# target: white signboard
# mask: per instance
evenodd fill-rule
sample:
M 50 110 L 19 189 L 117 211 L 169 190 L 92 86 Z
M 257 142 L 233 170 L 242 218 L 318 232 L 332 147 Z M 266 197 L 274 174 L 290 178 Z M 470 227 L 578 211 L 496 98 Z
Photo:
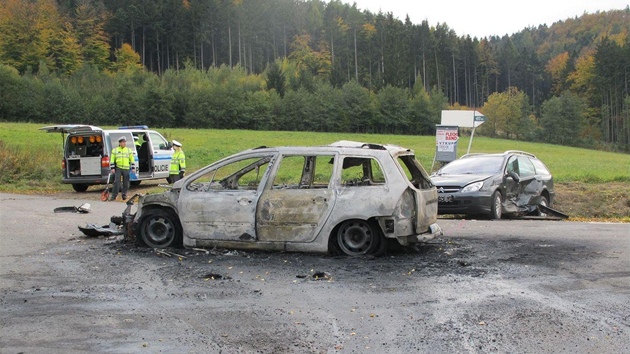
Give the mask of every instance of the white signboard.
M 467 110 L 442 110 L 441 115 L 441 125 L 446 125 L 462 127 L 473 128 L 477 127 L 485 122 L 488 119 L 484 115 L 477 111 Z

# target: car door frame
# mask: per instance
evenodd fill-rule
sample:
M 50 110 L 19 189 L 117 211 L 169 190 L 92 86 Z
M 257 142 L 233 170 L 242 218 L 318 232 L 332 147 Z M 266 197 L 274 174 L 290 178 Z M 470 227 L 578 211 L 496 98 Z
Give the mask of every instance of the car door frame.
M 333 152 L 327 151 L 319 153 L 286 152 L 279 155 L 277 160 L 274 164 L 272 173 L 259 199 L 256 214 L 256 229 L 258 240 L 268 242 L 299 242 L 306 243 L 313 242 L 325 224 L 335 205 L 336 196 L 333 186 L 337 162 L 340 154 Z M 303 166 L 300 185 L 293 188 L 274 186 L 274 180 L 282 166 L 283 159 L 294 156 L 305 156 L 305 162 Z M 312 182 L 318 162 L 311 166 L 308 172 L 309 159 L 314 157 L 316 162 L 318 157 L 334 158 L 334 163 L 328 184 L 325 188 L 312 188 Z
M 177 204 L 180 220 L 185 237 L 198 240 L 245 241 L 257 241 L 256 228 L 256 209 L 260 197 L 269 177 L 274 161 L 278 157 L 276 152 L 254 152 L 236 156 L 218 162 L 196 172 L 188 178 L 181 188 Z M 193 191 L 188 188 L 199 178 L 211 172 L 240 161 L 255 158 L 263 158 L 269 157 L 267 170 L 262 177 L 256 189 L 250 190 L 228 189 L 209 189 L 205 191 Z

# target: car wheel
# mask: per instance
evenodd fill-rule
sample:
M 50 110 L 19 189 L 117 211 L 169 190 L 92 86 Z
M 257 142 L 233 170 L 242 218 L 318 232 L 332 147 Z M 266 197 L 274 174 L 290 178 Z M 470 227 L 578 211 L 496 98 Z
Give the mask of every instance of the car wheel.
M 83 192 L 87 191 L 87 190 L 89 186 L 88 184 L 72 184 L 73 188 L 76 192 Z
M 543 195 L 542 196 L 541 194 L 540 199 L 538 204 L 543 206 L 548 207 L 548 202 L 547 198 Z M 542 209 L 538 207 L 538 211 L 537 215 L 543 217 L 545 217 L 549 215 Z
M 147 210 L 139 222 L 139 232 L 142 242 L 148 246 L 154 248 L 159 248 L 176 247 L 180 245 L 182 232 L 181 226 L 178 219 L 171 211 L 160 209 Z
M 493 194 L 492 196 L 491 213 L 491 217 L 494 219 L 501 219 L 502 217 L 502 196 L 500 191 L 496 190 Z
M 342 252 L 350 256 L 361 256 L 375 254 L 381 252 L 381 247 L 385 247 L 386 245 L 379 228 L 372 223 L 364 220 L 348 220 L 341 225 L 337 233 L 337 243 Z

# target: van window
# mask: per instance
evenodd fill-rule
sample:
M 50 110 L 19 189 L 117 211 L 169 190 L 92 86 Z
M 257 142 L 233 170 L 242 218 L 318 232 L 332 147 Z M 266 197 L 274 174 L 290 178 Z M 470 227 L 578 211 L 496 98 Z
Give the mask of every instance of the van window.
M 103 150 L 103 143 L 102 138 L 100 134 L 96 135 L 84 136 L 75 135 L 69 136 L 67 140 L 66 150 L 67 156 L 78 157 L 98 157 L 102 156 Z
M 166 139 L 162 137 L 159 133 L 155 132 L 149 132 L 149 136 L 153 149 L 168 150 L 168 143 Z
M 109 134 L 109 139 L 113 148 L 117 147 L 119 145 L 118 140 L 119 138 L 123 136 L 126 138 L 127 146 L 128 147 L 132 147 L 133 143 L 133 138 L 131 134 L 130 133 L 120 132 L 113 132 Z

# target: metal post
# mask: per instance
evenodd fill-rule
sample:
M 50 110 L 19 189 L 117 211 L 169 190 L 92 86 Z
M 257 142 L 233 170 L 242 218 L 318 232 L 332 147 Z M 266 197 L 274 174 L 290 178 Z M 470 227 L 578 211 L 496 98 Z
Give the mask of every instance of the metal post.
M 472 130 L 470 139 L 468 147 L 467 154 L 471 153 L 470 152 L 470 150 L 472 142 L 474 135 L 474 131 L 475 133 L 476 126 L 474 126 Z

